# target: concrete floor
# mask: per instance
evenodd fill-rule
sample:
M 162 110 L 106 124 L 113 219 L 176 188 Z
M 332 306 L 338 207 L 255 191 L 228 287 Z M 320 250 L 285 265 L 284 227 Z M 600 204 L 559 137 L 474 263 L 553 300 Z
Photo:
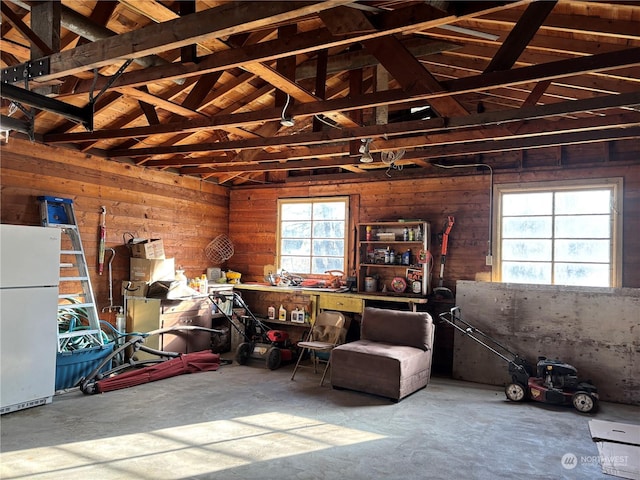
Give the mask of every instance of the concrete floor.
M 397 403 L 365 394 L 319 386 L 320 375 L 304 369 L 290 382 L 292 365 L 271 372 L 260 365 L 223 365 L 218 371 L 179 376 L 144 385 L 98 395 L 84 395 L 77 390 L 55 396 L 52 404 L 3 415 L 1 423 L 0 479 L 60 479 L 64 478 L 161 480 L 166 479 L 452 479 L 582 479 L 615 478 L 601 473 L 596 445 L 591 439 L 587 422 L 592 418 L 637 424 L 640 408 L 603 402 L 597 415 L 583 415 L 569 407 L 552 407 L 536 403 L 513 403 L 506 401 L 501 388 L 434 377 L 428 387 Z M 560 459 L 569 452 L 577 456 L 578 464 L 572 471 L 564 468 Z

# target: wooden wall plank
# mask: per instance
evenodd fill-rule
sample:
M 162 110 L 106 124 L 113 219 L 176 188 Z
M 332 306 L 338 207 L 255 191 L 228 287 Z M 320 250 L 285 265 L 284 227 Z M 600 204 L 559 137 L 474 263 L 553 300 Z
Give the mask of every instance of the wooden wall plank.
M 107 206 L 107 248 L 116 248 L 117 254 L 113 264 L 116 301 L 120 301 L 119 282 L 128 279 L 128 251 L 123 243 L 123 234 L 130 232 L 141 237 L 163 238 L 167 255 L 176 258 L 176 264 L 184 266 L 189 277 L 204 272 L 209 263 L 204 254 L 204 246 L 218 234 L 228 233 L 235 245 L 235 255 L 223 266 L 242 272 L 244 281 L 263 280 L 263 265 L 275 263 L 276 249 L 277 199 L 284 198 L 351 195 L 353 222 L 375 221 L 380 219 L 423 218 L 432 224 L 433 279 L 437 278 L 440 257 L 437 236 L 448 214 L 456 217 L 445 272 L 445 286 L 454 290 L 456 280 L 472 280 L 491 273 L 485 262 L 489 232 L 489 176 L 486 169 L 461 169 L 446 177 L 416 178 L 353 182 L 297 183 L 237 188 L 232 190 L 193 178 L 123 164 L 60 148 L 40 146 L 35 150 L 32 143 L 12 138 L 9 144 L 2 146 L 0 220 L 5 223 L 37 224 L 40 220 L 35 196 L 45 194 L 70 197 L 75 200 L 83 241 L 90 266 L 95 266 L 98 244 L 97 227 L 100 221 L 100 205 Z M 640 147 L 632 142 L 614 142 L 610 149 L 610 161 L 597 168 L 560 168 L 557 161 L 558 152 L 545 149 L 527 152 L 530 160 L 538 155 L 555 157 L 553 164 L 530 170 L 495 173 L 495 184 L 566 179 L 579 179 L 620 176 L 624 178 L 623 287 L 640 287 L 640 164 L 619 167 L 614 160 L 640 158 Z M 108 289 L 107 280 L 92 273 L 99 304 L 106 304 Z
M 0 169 L 2 183 L 0 221 L 4 223 L 39 225 L 38 195 L 54 195 L 73 199 L 93 285 L 99 309 L 108 305 L 108 281 L 107 268 L 110 252 L 105 255 L 105 270 L 102 276 L 97 275 L 98 227 L 100 220 L 100 206 L 106 206 L 107 239 L 106 246 L 116 251 L 112 266 L 114 305 L 122 305 L 120 290 L 121 282 L 129 279 L 129 251 L 122 238 L 128 231 L 141 238 L 163 238 L 166 256 L 175 258 L 176 265 L 183 265 L 189 278 L 204 273 L 210 264 L 203 250 L 216 235 L 228 233 L 228 189 L 196 179 L 114 162 L 63 149 L 39 146 L 36 150 L 31 143 L 12 138 L 8 145 L 2 145 L 2 162 Z
M 432 279 L 437 280 L 440 257 L 440 247 L 437 237 L 448 215 L 455 215 L 456 223 L 451 233 L 443 286 L 455 290 L 456 280 L 474 280 L 478 278 L 490 278 L 491 268 L 484 264 L 488 250 L 489 222 L 490 179 L 486 169 L 478 170 L 471 168 L 458 170 L 450 177 L 423 178 L 345 183 L 333 182 L 320 185 L 290 186 L 278 188 L 270 186 L 232 190 L 230 198 L 230 210 L 232 217 L 242 211 L 242 221 L 230 221 L 230 234 L 236 241 L 236 254 L 229 262 L 230 267 L 242 272 L 245 281 L 262 281 L 263 265 L 274 262 L 276 250 L 277 199 L 304 196 L 353 195 L 359 197 L 359 208 L 355 214 L 356 222 L 377 221 L 381 219 L 422 218 L 432 223 L 431 250 L 434 260 Z M 617 166 L 612 162 L 603 163 L 601 168 L 578 168 L 562 169 L 555 161 L 555 166 L 519 172 L 495 173 L 494 184 L 610 177 L 625 177 L 624 196 L 623 287 L 640 287 L 640 247 L 640 193 L 640 163 L 636 166 Z M 618 148 L 626 152 L 635 151 L 636 157 L 640 152 L 640 147 L 627 144 Z M 271 224 L 270 234 L 262 234 L 267 219 Z M 253 227 L 258 232 L 251 236 Z M 615 148 L 611 155 L 617 155 Z

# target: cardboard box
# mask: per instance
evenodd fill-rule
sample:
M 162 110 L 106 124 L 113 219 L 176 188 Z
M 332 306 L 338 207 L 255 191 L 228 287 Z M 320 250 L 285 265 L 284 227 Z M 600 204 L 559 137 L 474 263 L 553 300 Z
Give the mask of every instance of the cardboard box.
M 122 281 L 122 288 L 121 292 L 124 297 L 146 297 L 148 290 L 149 286 L 147 282 L 141 281 Z
M 603 473 L 623 478 L 636 480 L 640 479 L 640 425 L 598 420 L 589 420 L 589 426 L 593 442 L 597 443 L 599 456 L 580 457 L 581 461 L 600 462 Z
M 162 239 L 149 239 L 141 242 L 132 244 L 131 247 L 131 256 L 135 258 L 150 259 L 165 259 L 165 253 Z
M 395 241 L 396 237 L 395 233 L 391 232 L 385 232 L 381 233 L 377 233 L 378 240 L 381 241 Z
M 133 282 L 152 282 L 164 280 L 175 280 L 175 263 L 173 258 L 163 259 L 149 259 L 133 258 L 130 258 L 130 280 Z

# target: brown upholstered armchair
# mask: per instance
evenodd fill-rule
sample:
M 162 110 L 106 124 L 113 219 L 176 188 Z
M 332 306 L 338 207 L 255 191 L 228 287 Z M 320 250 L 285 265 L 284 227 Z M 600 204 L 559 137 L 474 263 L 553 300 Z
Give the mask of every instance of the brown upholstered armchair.
M 361 324 L 360 340 L 340 345 L 332 350 L 331 382 L 333 387 L 339 389 L 350 389 L 378 395 L 397 401 L 418 390 L 427 386 L 430 378 L 434 332 L 434 328 L 431 316 L 425 312 L 410 312 L 366 307 L 363 313 Z

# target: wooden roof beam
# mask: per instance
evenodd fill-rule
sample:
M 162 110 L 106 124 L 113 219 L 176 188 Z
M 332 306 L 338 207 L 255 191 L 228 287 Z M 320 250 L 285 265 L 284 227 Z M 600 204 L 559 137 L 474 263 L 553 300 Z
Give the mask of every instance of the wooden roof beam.
M 329 0 L 314 2 L 262 2 L 256 1 L 234 2 L 173 20 L 131 31 L 49 56 L 50 72 L 39 77 L 41 82 L 109 65 L 123 59 L 137 58 L 162 52 L 212 38 L 217 38 L 270 25 L 275 22 L 293 21 L 297 18 L 353 1 L 354 0 Z
M 122 94 L 135 99 L 179 115 L 183 117 L 192 118 L 209 118 L 208 116 L 202 113 L 175 103 L 152 94 L 145 90 L 144 91 L 144 86 L 139 88 L 125 87 L 120 87 L 114 90 L 121 92 Z
M 371 126 L 354 129 L 334 129 L 322 132 L 299 133 L 294 135 L 259 139 L 253 139 L 203 144 L 184 145 L 168 147 L 153 147 L 123 150 L 119 149 L 106 152 L 110 157 L 151 155 L 205 151 L 226 151 L 230 150 L 259 149 L 268 146 L 294 146 L 336 142 L 368 137 L 387 136 L 435 131 L 443 129 L 459 129 L 516 122 L 527 119 L 565 115 L 572 112 L 601 110 L 621 107 L 640 103 L 640 91 L 633 94 L 614 95 L 590 99 L 569 101 L 542 106 L 527 107 L 497 112 L 488 112 L 445 119 L 439 118 L 424 120 Z
M 17 15 L 4 1 L 0 5 L 0 11 L 2 15 L 23 37 L 29 41 L 31 45 L 35 47 L 42 52 L 46 56 L 51 55 L 55 52 L 45 41 L 23 22 L 19 15 Z
M 0 50 L 4 53 L 9 53 L 19 58 L 29 58 L 30 52 L 29 47 L 22 45 L 11 40 L 0 39 Z
M 199 59 L 198 65 L 182 64 L 175 64 L 126 73 L 120 76 L 115 85 L 137 86 L 162 79 L 186 78 L 208 72 L 240 67 L 250 62 L 263 62 L 275 60 L 281 57 L 306 53 L 321 49 L 349 45 L 371 38 L 416 30 L 422 30 L 454 21 L 462 18 L 451 14 L 447 15 L 424 4 L 419 4 L 381 14 L 381 18 L 377 18 L 378 28 L 375 32 L 348 34 L 335 36 L 326 29 L 322 29 L 301 33 L 289 39 L 283 40 L 279 39 L 271 40 L 244 47 L 217 52 Z M 476 10 L 467 16 L 475 16 L 506 8 L 525 2 L 519 2 L 497 5 L 491 2 L 489 7 L 484 2 L 472 3 Z M 77 88 L 75 93 L 87 93 L 92 86 L 92 82 L 84 82 Z M 99 79 L 94 88 L 99 89 L 104 85 L 104 79 Z M 56 76 L 62 76 L 69 73 L 61 71 Z M 433 18 L 438 12 L 442 16 Z
M 602 18 L 598 18 L 594 16 L 589 16 L 558 14 L 553 14 L 547 18 L 542 28 L 545 30 L 560 31 L 590 36 L 597 35 L 605 37 L 611 37 L 616 39 L 623 38 L 634 40 L 640 39 L 640 32 L 638 29 L 637 20 L 629 20 Z M 497 12 L 489 18 L 483 18 L 482 22 L 498 24 L 510 26 L 518 21 L 514 17 L 514 12 L 505 11 Z
M 138 100 L 138 104 L 144 115 L 149 125 L 156 125 L 160 123 L 160 121 L 156 111 L 154 105 L 145 102 L 141 100 Z M 148 88 L 142 86 L 141 90 L 149 94 Z
M 394 35 L 366 39 L 361 42 L 369 52 L 373 54 L 409 95 L 417 93 L 443 91 L 441 85 Z M 321 12 L 320 15 L 323 21 L 334 35 L 355 28 L 368 32 L 377 31 L 375 27 L 361 11 L 343 7 L 326 12 Z M 450 97 L 443 97 L 431 101 L 432 106 L 442 116 L 462 115 L 468 112 L 454 99 Z M 436 18 L 443 13 L 434 9 L 434 15 Z
M 485 70 L 485 72 L 489 72 L 506 70 L 512 68 L 518 58 L 532 39 L 558 1 L 554 1 L 534 2 L 529 5 L 517 23 L 511 31 Z
M 380 105 L 401 103 L 417 100 L 428 100 L 440 96 L 467 93 L 542 80 L 551 80 L 581 73 L 592 72 L 630 65 L 640 64 L 640 46 L 611 53 L 582 57 L 498 72 L 489 73 L 442 82 L 443 92 L 419 94 L 409 98 L 403 90 L 391 90 L 343 98 L 334 99 L 297 105 L 292 109 L 291 114 L 295 116 L 321 114 L 337 111 L 355 110 Z M 45 141 L 52 143 L 94 140 L 109 138 L 121 138 L 134 137 L 181 131 L 193 131 L 204 128 L 220 128 L 224 126 L 240 126 L 260 123 L 279 119 L 281 110 L 274 108 L 253 112 L 214 116 L 210 119 L 197 119 L 171 124 L 164 124 L 152 127 L 139 127 L 127 129 L 108 130 L 60 135 L 45 135 Z
M 101 15 L 103 9 L 110 8 L 109 4 L 118 3 L 109 1 L 99 1 L 95 8 L 91 18 L 85 17 L 74 10 L 64 5 L 61 5 L 61 26 L 81 37 L 90 40 L 94 42 L 108 38 L 117 36 L 117 34 L 96 21 Z M 171 63 L 156 55 L 137 57 L 134 62 L 144 67 L 151 67 L 170 64 Z M 30 3 L 21 0 L 10 0 L 28 11 L 31 7 Z M 96 18 L 93 17 L 96 12 Z M 173 79 L 178 81 L 181 79 Z
M 463 144 L 429 148 L 407 152 L 397 164 L 408 165 L 417 160 L 434 159 L 461 155 L 482 154 L 564 145 L 583 144 L 640 137 L 640 126 L 623 129 L 618 128 L 572 133 L 556 133 L 541 137 L 534 137 L 527 139 L 488 140 L 472 145 Z M 286 170 L 298 170 L 340 167 L 344 165 L 358 165 L 358 158 L 350 157 L 342 157 L 329 161 L 309 160 L 263 163 L 205 167 L 184 167 L 179 170 L 184 174 L 208 174 L 237 172 L 242 173 L 248 172 Z
M 535 138 L 562 133 L 595 132 L 600 130 L 617 128 L 626 129 L 640 126 L 640 115 L 636 113 L 628 114 L 607 116 L 607 123 L 603 123 L 596 117 L 559 121 L 540 119 L 531 122 L 518 133 L 504 132 L 491 140 L 510 140 L 521 139 L 525 141 Z M 240 155 L 232 162 L 213 161 L 208 157 L 194 158 L 174 158 L 150 160 L 147 165 L 158 167 L 177 167 L 189 165 L 226 165 L 230 163 L 265 162 L 299 160 L 314 158 L 323 159 L 338 157 L 347 154 L 360 157 L 351 153 L 344 143 L 338 144 L 334 143 L 317 148 L 301 147 L 288 148 L 286 151 L 270 153 L 251 151 L 255 155 L 249 156 Z M 453 147 L 463 144 L 467 146 L 482 145 L 486 142 L 487 138 L 477 138 L 471 129 L 452 131 L 383 140 L 377 139 L 371 145 L 371 153 L 401 149 L 411 149 L 423 152 L 427 149 Z
M 327 61 L 327 74 L 333 74 L 349 70 L 354 70 L 367 67 L 372 67 L 380 64 L 379 60 L 373 55 L 364 50 L 352 51 L 330 56 Z M 435 41 L 424 38 L 409 38 L 402 40 L 402 43 L 414 57 L 421 57 L 461 48 L 461 44 L 443 41 Z M 317 60 L 314 58 L 300 64 L 296 70 L 296 81 L 315 77 L 317 68 Z

